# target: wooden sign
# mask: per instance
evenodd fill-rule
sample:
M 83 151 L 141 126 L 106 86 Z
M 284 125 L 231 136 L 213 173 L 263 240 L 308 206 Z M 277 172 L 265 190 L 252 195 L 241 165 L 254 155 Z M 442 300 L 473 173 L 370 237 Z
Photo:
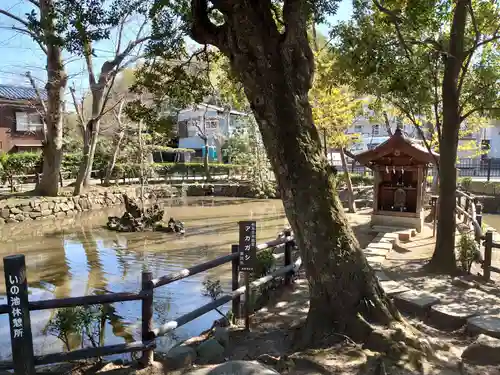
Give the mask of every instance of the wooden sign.
M 10 308 L 9 317 L 11 340 L 12 354 L 14 366 L 14 371 L 16 375 L 30 375 L 35 374 L 34 357 L 28 300 L 28 296 L 26 272 L 25 259 L 24 255 L 4 256 L 4 269 L 8 304 Z
M 253 272 L 256 259 L 256 221 L 239 221 L 239 241 L 240 263 L 240 271 L 249 272 Z

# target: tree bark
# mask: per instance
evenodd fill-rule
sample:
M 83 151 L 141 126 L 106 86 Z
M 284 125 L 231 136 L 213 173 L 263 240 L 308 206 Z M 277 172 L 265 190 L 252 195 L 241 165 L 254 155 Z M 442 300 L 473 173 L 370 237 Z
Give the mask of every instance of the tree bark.
M 389 121 L 388 116 L 386 111 L 383 111 L 384 120 L 386 128 L 386 131 L 389 136 L 393 136 L 391 126 Z
M 92 96 L 92 111 L 90 120 L 85 124 L 84 133 L 83 157 L 80 166 L 73 194 L 75 196 L 79 195 L 83 192 L 84 188 L 88 186 L 92 170 L 93 162 L 98 139 L 100 124 L 100 118 L 102 114 L 104 102 L 104 92 L 108 78 L 103 79 L 102 76 L 98 83 L 91 88 Z
M 203 157 L 203 161 L 204 167 L 205 177 L 206 181 L 209 181 L 210 179 L 209 157 L 209 151 L 208 140 L 206 137 L 204 140 L 204 146 L 205 152 Z
M 47 82 L 46 86 L 47 94 L 47 100 L 45 121 L 46 125 L 46 136 L 43 147 L 43 173 L 40 182 L 36 188 L 37 194 L 44 196 L 57 196 L 59 191 L 60 173 L 62 158 L 63 134 L 63 127 L 62 104 L 67 81 L 67 76 L 63 65 L 61 48 L 55 43 L 49 43 L 55 36 L 55 31 L 54 20 L 52 15 L 52 1 L 48 0 L 42 0 L 40 3 L 40 17 L 48 43 L 46 47 L 47 55 Z
M 344 150 L 343 148 L 340 148 L 340 153 L 342 165 L 344 171 L 345 179 L 348 190 L 348 208 L 350 213 L 354 213 L 356 212 L 356 208 L 354 196 L 354 193 L 350 176 L 349 169 L 347 164 L 345 155 Z
M 450 36 L 449 51 L 446 57 L 442 87 L 443 111 L 442 137 L 440 141 L 440 162 L 439 167 L 440 175 L 439 192 L 440 206 L 438 220 L 436 245 L 433 256 L 429 264 L 429 268 L 437 272 L 454 273 L 457 269 L 455 251 L 456 215 L 455 217 L 456 200 L 455 196 L 457 180 L 456 171 L 456 162 L 460 124 L 461 125 L 458 81 L 464 58 L 464 44 L 465 28 L 467 17 L 467 0 L 457 0 L 454 12 Z
M 121 145 L 121 143 L 123 139 L 125 134 L 125 130 L 120 130 L 120 131 L 117 136 L 115 146 L 112 157 L 110 161 L 107 166 L 106 173 L 103 183 L 104 186 L 109 186 L 111 181 L 112 174 L 120 151 Z
M 334 187 L 334 180 L 322 150 L 320 137 L 313 121 L 311 108 L 308 98 L 314 67 L 313 55 L 307 37 L 307 13 L 303 7 L 303 2 L 293 0 L 285 2 L 283 13 L 287 31 L 284 35 L 278 32 L 270 10 L 256 2 L 243 2 L 226 13 L 224 26 L 212 25 L 207 14 L 207 1 L 193 0 L 193 36 L 197 42 L 215 44 L 230 60 L 232 69 L 239 75 L 261 132 L 264 144 L 276 177 L 288 220 L 293 230 L 306 272 L 310 293 L 310 307 L 303 331 L 300 344 L 307 345 L 314 343 L 332 332 L 344 334 L 356 340 L 365 340 L 373 328 L 366 321 L 388 324 L 400 319 L 399 314 L 382 290 L 372 268 L 368 266 L 366 259 L 348 223 Z

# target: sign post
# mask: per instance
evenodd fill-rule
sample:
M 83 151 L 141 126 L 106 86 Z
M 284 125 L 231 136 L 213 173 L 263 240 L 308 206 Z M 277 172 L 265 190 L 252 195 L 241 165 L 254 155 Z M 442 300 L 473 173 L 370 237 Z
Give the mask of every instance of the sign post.
M 250 311 L 250 298 L 249 275 L 254 269 L 256 258 L 256 221 L 239 221 L 239 229 L 240 267 L 240 271 L 244 272 L 245 288 L 245 329 L 249 331 L 250 321 L 249 317 Z
M 12 354 L 14 366 L 14 373 L 17 375 L 35 375 L 34 356 L 28 299 L 28 294 L 26 272 L 25 255 L 12 255 L 3 258 L 8 304 L 10 309 L 9 314 Z

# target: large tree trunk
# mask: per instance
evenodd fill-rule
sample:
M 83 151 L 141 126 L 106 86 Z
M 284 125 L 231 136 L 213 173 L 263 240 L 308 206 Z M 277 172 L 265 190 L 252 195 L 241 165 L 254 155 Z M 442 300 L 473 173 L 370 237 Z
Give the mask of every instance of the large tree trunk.
M 99 84 L 95 87 L 91 89 L 92 95 L 92 115 L 89 121 L 85 124 L 84 135 L 84 145 L 83 156 L 76 182 L 75 183 L 75 188 L 73 194 L 76 196 L 82 193 L 83 191 L 89 184 L 93 163 L 96 148 L 98 139 L 100 124 L 100 117 L 102 113 L 104 96 L 104 91 L 106 84 L 100 81 Z
M 62 103 L 67 82 L 67 77 L 63 65 L 61 48 L 56 44 L 47 43 L 47 82 L 46 87 L 48 99 L 47 101 L 45 121 L 46 125 L 46 137 L 43 148 L 43 172 L 40 183 L 36 187 L 37 194 L 45 196 L 57 196 L 59 191 L 59 186 L 60 172 L 62 157 L 63 133 L 63 126 Z M 52 1 L 40 1 L 40 11 L 42 23 L 45 25 L 45 32 L 48 40 L 52 39 L 55 32 L 54 27 L 54 21 L 51 15 L 52 9 Z
M 456 170 L 456 161 L 460 126 L 461 122 L 459 109 L 460 105 L 459 101 L 458 80 L 464 57 L 464 38 L 467 15 L 467 0 L 457 0 L 453 20 L 450 36 L 449 51 L 445 58 L 446 59 L 442 87 L 443 111 L 442 137 L 440 141 L 440 159 L 439 170 L 440 174 L 439 193 L 440 206 L 438 220 L 436 245 L 433 256 L 429 265 L 432 270 L 439 272 L 452 273 L 456 271 L 455 243 L 456 219 L 455 214 L 456 200 L 455 196 L 457 179 Z
M 348 191 L 348 208 L 350 213 L 355 213 L 356 211 L 355 201 L 353 188 L 350 176 L 349 170 L 343 148 L 340 148 L 340 153 L 342 165 L 344 171 L 345 179 Z
M 197 42 L 215 44 L 230 58 L 232 69 L 239 75 L 259 126 L 265 147 L 275 173 L 288 220 L 294 232 L 305 268 L 310 290 L 310 308 L 300 344 L 312 344 L 332 332 L 348 335 L 356 340 L 365 340 L 372 329 L 366 321 L 388 324 L 400 318 L 381 288 L 373 270 L 369 267 L 344 213 L 334 187 L 334 181 L 322 150 L 320 137 L 312 119 L 312 113 L 308 98 L 314 66 L 313 57 L 307 37 L 307 19 L 300 2 L 288 2 L 289 6 L 284 8 L 284 17 L 289 24 L 286 35 L 281 35 L 278 31 L 269 9 L 254 2 L 244 2 L 225 16 L 226 23 L 223 28 L 211 27 L 206 12 L 206 1 L 193 1 L 193 36 Z

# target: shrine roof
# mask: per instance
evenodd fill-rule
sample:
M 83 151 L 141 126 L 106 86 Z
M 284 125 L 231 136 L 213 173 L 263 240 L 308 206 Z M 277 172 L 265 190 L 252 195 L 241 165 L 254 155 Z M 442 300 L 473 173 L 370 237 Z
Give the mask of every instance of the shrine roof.
M 354 155 L 355 159 L 360 163 L 366 165 L 373 164 L 377 164 L 377 160 L 389 155 L 393 154 L 396 150 L 411 157 L 418 163 L 426 164 L 430 163 L 435 164 L 437 159 L 439 161 L 439 154 L 434 152 L 430 152 L 423 146 L 418 144 L 416 140 L 404 136 L 400 128 L 397 128 L 393 135 L 389 139 L 370 150 Z

